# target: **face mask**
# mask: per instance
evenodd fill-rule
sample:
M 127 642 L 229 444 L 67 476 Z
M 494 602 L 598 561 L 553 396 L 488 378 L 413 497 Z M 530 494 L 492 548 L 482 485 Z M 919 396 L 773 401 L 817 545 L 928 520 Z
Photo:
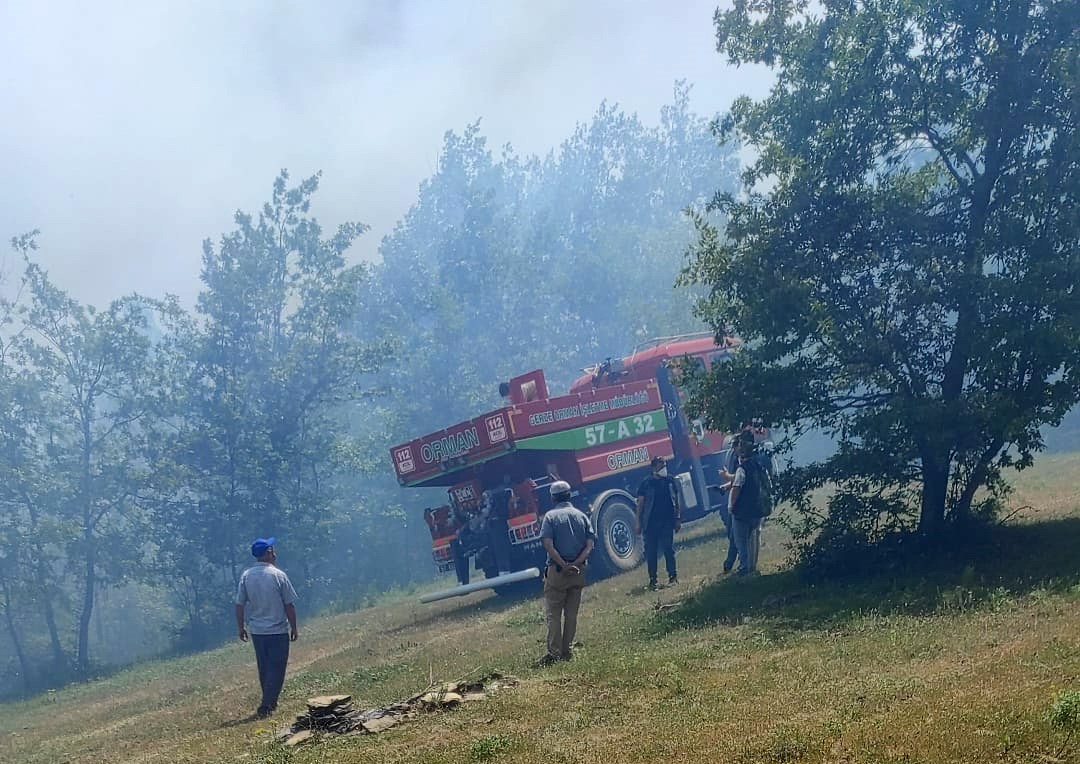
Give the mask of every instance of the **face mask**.
M 667 476 L 668 474 L 668 469 L 665 467 L 659 470 L 656 474 L 659 476 Z

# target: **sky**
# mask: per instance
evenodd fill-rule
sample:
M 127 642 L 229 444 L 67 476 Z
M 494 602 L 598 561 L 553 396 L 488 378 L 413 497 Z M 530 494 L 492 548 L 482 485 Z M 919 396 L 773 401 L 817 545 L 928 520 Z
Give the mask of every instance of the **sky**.
M 500 0 L 309 0 L 164 0 L 73 2 L 66 0 L 0 0 L 0 240 L 40 228 L 38 258 L 59 285 L 84 302 L 99 305 L 134 291 L 151 296 L 176 293 L 189 307 L 198 291 L 202 241 L 229 231 L 236 209 L 257 211 L 282 167 L 296 179 L 323 171 L 313 210 L 328 229 L 348 219 L 372 226 L 349 255 L 360 260 L 377 257 L 378 242 L 414 202 L 419 184 L 436 169 L 443 134 L 478 119 L 492 147 L 510 143 L 521 153 L 547 153 L 606 99 L 654 124 L 679 78 L 693 83 L 692 106 L 702 115 L 725 111 L 738 94 L 763 95 L 769 81 L 767 72 L 729 68 L 716 50 L 711 19 L 717 0 Z M 5 248 L 0 269 L 13 267 Z

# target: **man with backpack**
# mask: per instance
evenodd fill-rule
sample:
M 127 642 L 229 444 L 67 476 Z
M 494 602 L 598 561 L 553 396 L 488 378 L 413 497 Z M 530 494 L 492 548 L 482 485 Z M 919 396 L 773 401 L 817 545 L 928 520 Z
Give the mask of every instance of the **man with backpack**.
M 753 443 L 741 441 L 738 448 L 739 465 L 733 477 L 729 495 L 729 511 L 732 522 L 732 533 L 738 553 L 739 566 L 736 575 L 744 576 L 756 574 L 760 527 L 764 517 L 771 513 L 771 489 L 768 474 L 755 457 Z

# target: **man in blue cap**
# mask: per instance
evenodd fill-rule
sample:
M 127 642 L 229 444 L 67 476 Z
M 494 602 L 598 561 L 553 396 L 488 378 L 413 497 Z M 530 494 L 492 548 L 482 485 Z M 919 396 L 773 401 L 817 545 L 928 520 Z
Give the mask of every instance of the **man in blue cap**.
M 262 696 L 256 715 L 260 718 L 267 718 L 275 709 L 284 681 L 291 641 L 296 641 L 298 636 L 295 606 L 296 593 L 285 572 L 276 567 L 275 537 L 255 539 L 250 550 L 258 563 L 241 574 L 236 601 L 236 617 L 240 641 L 247 641 L 249 633 L 255 651 Z

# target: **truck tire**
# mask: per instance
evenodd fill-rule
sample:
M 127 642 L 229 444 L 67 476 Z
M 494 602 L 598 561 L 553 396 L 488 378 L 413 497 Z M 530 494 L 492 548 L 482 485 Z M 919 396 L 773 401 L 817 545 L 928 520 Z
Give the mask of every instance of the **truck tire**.
M 643 542 L 634 532 L 636 521 L 636 512 L 634 507 L 625 497 L 615 496 L 606 500 L 597 514 L 596 523 L 597 541 L 590 562 L 596 563 L 601 575 L 612 575 L 631 570 L 639 565 L 643 559 Z

